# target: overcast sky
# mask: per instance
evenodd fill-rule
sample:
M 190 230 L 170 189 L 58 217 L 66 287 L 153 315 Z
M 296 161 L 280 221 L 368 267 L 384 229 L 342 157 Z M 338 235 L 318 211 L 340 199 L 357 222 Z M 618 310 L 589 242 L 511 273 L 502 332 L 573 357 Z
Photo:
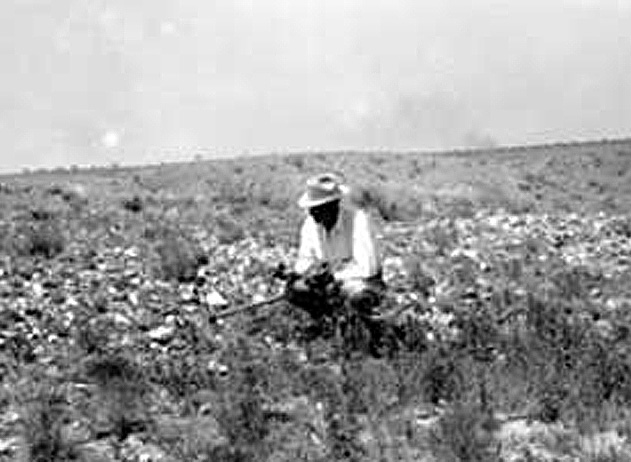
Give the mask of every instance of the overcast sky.
M 218 155 L 252 152 L 350 148 L 433 149 L 461 146 L 528 143 L 631 135 L 631 0 L 218 0 L 0 0 L 0 171 L 42 166 L 156 162 L 164 160 L 188 160 L 197 146 Z

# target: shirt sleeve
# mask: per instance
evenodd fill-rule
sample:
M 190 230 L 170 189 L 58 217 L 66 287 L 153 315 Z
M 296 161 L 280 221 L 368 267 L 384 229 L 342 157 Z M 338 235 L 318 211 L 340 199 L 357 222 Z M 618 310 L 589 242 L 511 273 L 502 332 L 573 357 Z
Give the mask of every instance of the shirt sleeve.
M 309 216 L 303 223 L 300 234 L 300 241 L 297 259 L 294 269 L 296 272 L 301 274 L 307 271 L 310 266 L 317 260 L 317 245 L 318 245 L 316 224 Z
M 368 214 L 362 210 L 358 210 L 355 214 L 353 225 L 352 248 L 352 261 L 341 270 L 336 273 L 337 278 L 343 280 L 358 278 L 365 278 L 376 275 L 380 269 L 380 262 L 375 238 L 370 220 Z

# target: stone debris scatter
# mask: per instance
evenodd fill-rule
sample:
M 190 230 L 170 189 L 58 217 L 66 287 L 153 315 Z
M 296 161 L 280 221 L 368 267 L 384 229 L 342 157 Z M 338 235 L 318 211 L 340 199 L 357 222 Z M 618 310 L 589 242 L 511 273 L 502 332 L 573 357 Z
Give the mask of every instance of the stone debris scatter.
M 282 282 L 273 280 L 269 274 L 277 262 L 291 263 L 296 251 L 279 245 L 269 246 L 250 237 L 238 242 L 209 248 L 207 264 L 199 268 L 197 282 L 180 283 L 158 280 L 148 271 L 143 250 L 134 245 L 78 252 L 70 259 L 62 258 L 21 263 L 15 267 L 1 266 L 0 289 L 0 345 L 22 336 L 33 346 L 41 344 L 45 351 L 67 336 L 78 321 L 102 322 L 108 319 L 118 326 L 145 326 L 148 338 L 170 338 L 171 328 L 164 325 L 165 315 L 171 313 L 183 318 L 191 313 L 212 312 L 229 306 L 260 301 L 283 292 Z M 515 297 L 524 297 L 529 288 L 514 285 L 524 267 L 524 259 L 532 259 L 549 269 L 561 263 L 606 280 L 627 277 L 631 269 L 631 224 L 629 218 L 600 215 L 590 216 L 513 215 L 497 213 L 479 213 L 471 218 L 437 219 L 415 224 L 394 224 L 386 226 L 380 239 L 384 260 L 384 277 L 389 287 L 389 295 L 395 302 L 423 308 L 422 318 L 443 326 L 449 316 L 440 312 L 440 302 L 457 292 L 490 298 L 503 278 Z M 594 287 L 589 296 L 609 307 L 629 304 L 628 294 L 609 294 L 604 290 Z M 425 294 L 416 283 L 419 278 L 424 278 Z M 198 229 L 195 236 L 208 238 L 207 234 Z
M 271 277 L 276 264 L 283 262 L 290 266 L 295 257 L 295 248 L 250 237 L 222 244 L 200 226 L 190 232 L 195 245 L 204 250 L 206 261 L 197 268 L 196 277 L 186 283 L 159 278 L 148 263 L 155 259 L 151 246 L 111 235 L 105 238 L 98 229 L 80 235 L 83 241 L 70 245 L 64 253 L 50 259 L 34 258 L 0 259 L 0 351 L 3 363 L 13 359 L 26 364 L 45 364 L 53 370 L 56 361 L 66 361 L 78 341 L 86 343 L 86 348 L 131 348 L 148 358 L 185 357 L 191 335 L 203 335 L 211 353 L 206 369 L 222 378 L 232 372 L 224 356 L 232 350 L 225 336 L 239 320 L 208 324 L 208 317 L 230 307 L 257 302 L 281 294 L 284 283 Z M 382 309 L 399 311 L 400 318 L 412 318 L 426 327 L 426 341 L 457 337 L 460 327 L 454 325 L 454 309 L 468 309 L 482 303 L 500 306 L 519 306 L 533 288 L 527 284 L 544 285 L 552 281 L 556 290 L 564 290 L 567 297 L 577 297 L 610 311 L 631 306 L 631 292 L 620 291 L 620 281 L 631 278 L 631 220 L 625 216 L 595 215 L 514 215 L 498 212 L 479 212 L 470 218 L 441 218 L 411 223 L 388 223 L 379 238 L 383 256 L 383 271 L 389 289 Z M 308 434 L 318 449 L 323 435 L 321 409 L 313 406 L 306 396 L 282 404 L 273 403 L 274 413 L 309 415 L 315 429 Z M 132 436 L 125 442 L 124 451 L 128 460 L 164 460 L 165 456 L 161 448 Z M 274 355 L 288 350 L 303 364 L 308 354 L 292 343 L 285 348 L 271 335 L 260 344 Z M 0 456 L 15 445 L 15 436 L 0 437 Z M 602 320 L 602 336 L 611 335 L 611 326 Z M 562 270 L 565 280 L 555 280 Z M 4 370 L 12 365 L 0 364 Z M 273 313 L 278 306 L 267 308 Z

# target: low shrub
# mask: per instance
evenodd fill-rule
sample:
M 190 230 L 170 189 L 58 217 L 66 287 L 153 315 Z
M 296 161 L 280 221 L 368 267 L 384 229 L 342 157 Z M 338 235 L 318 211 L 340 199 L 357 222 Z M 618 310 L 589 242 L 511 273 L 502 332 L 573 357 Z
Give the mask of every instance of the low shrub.
M 144 429 L 148 421 L 147 410 L 145 405 L 147 394 L 149 389 L 145 374 L 141 367 L 123 353 L 110 352 L 93 357 L 86 363 L 85 374 L 88 379 L 97 385 L 98 389 L 95 403 L 96 407 L 94 411 L 90 413 L 92 418 L 97 420 L 95 427 L 97 432 L 104 436 L 112 435 L 119 441 L 123 441 L 132 433 Z
M 410 257 L 404 260 L 404 266 L 409 280 L 410 288 L 424 297 L 429 297 L 433 288 L 436 284 L 436 277 L 433 273 L 427 266 L 421 258 L 417 257 Z
M 419 388 L 420 394 L 425 399 L 433 404 L 437 404 L 444 401 L 448 402 L 458 398 L 463 394 L 466 371 L 453 352 L 448 348 L 438 346 L 428 349 L 420 358 L 421 365 L 418 369 L 419 374 L 417 387 Z
M 158 267 L 158 271 L 161 277 L 166 280 L 175 280 L 179 282 L 191 282 L 196 278 L 198 269 L 206 260 L 205 256 L 195 243 L 183 232 L 179 230 L 163 230 L 157 238 L 156 251 L 159 258 Z
M 428 244 L 433 248 L 435 253 L 439 256 L 443 256 L 448 255 L 453 248 L 456 247 L 459 241 L 459 237 L 458 232 L 452 219 L 446 219 L 434 223 L 425 230 L 423 237 Z
M 344 386 L 350 409 L 354 413 L 363 413 L 378 416 L 398 401 L 399 380 L 394 368 L 390 364 L 388 360 L 382 359 L 367 358 L 354 361 L 345 362 L 343 371 L 345 379 Z
M 289 165 L 294 167 L 298 170 L 301 171 L 305 168 L 305 163 L 304 156 L 298 155 L 290 155 L 285 157 L 285 162 Z
M 242 225 L 228 216 L 221 215 L 216 218 L 214 223 L 215 227 L 215 232 L 220 244 L 231 244 L 239 241 L 245 238 L 246 234 Z
M 188 398 L 196 392 L 203 389 L 213 386 L 215 382 L 213 371 L 203 367 L 199 367 L 199 364 L 207 364 L 209 359 L 192 354 L 181 357 L 170 357 L 168 361 L 162 359 L 154 361 L 148 372 L 151 381 L 163 387 L 173 396 L 179 398 Z
M 134 197 L 124 199 L 122 202 L 122 205 L 124 209 L 133 213 L 137 213 L 141 212 L 144 208 L 144 203 L 142 199 L 138 196 L 132 196 Z
M 64 189 L 62 186 L 58 185 L 51 185 L 45 191 L 47 195 L 54 196 L 60 196 L 64 193 Z
M 96 323 L 86 319 L 85 322 L 78 325 L 74 333 L 75 344 L 83 351 L 88 354 L 98 353 L 102 353 L 106 351 L 108 340 L 108 334 L 107 329 L 104 329 Z M 98 305 L 94 307 L 98 311 L 103 312 L 107 309 L 107 305 Z
M 13 187 L 8 184 L 0 182 L 0 194 L 4 194 L 8 195 L 13 194 Z
M 14 236 L 12 245 L 18 254 L 25 256 L 41 256 L 47 258 L 52 258 L 61 253 L 65 247 L 65 238 L 61 230 L 61 226 L 57 221 L 48 218 L 32 222 Z
M 30 210 L 30 216 L 33 221 L 48 221 L 54 219 L 56 215 L 53 211 L 47 208 L 43 207 L 35 207 Z
M 352 195 L 352 201 L 357 205 L 363 208 L 372 209 L 376 210 L 384 221 L 404 220 L 410 217 L 401 206 L 402 202 L 401 197 L 397 197 L 383 187 L 372 186 L 374 187 L 361 187 L 354 191 Z
M 438 421 L 437 425 L 430 433 L 430 448 L 437 460 L 448 462 L 489 462 L 501 460 L 499 456 L 500 448 L 499 444 L 494 440 L 492 432 L 492 422 L 489 418 L 489 415 L 476 405 L 464 402 L 456 402 Z
M 50 462 L 65 462 L 71 460 L 77 460 L 79 455 L 77 442 L 70 441 L 64 436 L 63 428 L 68 417 L 68 406 L 65 398 L 59 387 L 45 383 L 37 385 L 34 396 L 29 397 L 23 408 L 23 431 L 27 460 L 35 462 L 43 461 Z

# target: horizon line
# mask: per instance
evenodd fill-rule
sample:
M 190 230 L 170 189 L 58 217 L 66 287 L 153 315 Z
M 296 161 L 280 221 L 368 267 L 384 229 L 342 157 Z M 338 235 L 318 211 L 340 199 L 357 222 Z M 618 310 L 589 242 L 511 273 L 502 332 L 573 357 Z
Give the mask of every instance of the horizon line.
M 181 152 L 187 149 L 194 158 L 186 160 L 165 160 L 153 162 L 123 164 L 117 161 L 102 164 L 86 165 L 70 164 L 47 167 L 24 167 L 14 170 L 0 171 L 0 177 L 60 173 L 80 173 L 84 171 L 107 170 L 113 169 L 120 170 L 132 170 L 167 165 L 183 165 L 201 162 L 226 161 L 232 160 L 265 157 L 324 154 L 325 155 L 345 153 L 346 154 L 366 154 L 385 153 L 407 155 L 438 155 L 451 154 L 472 155 L 484 153 L 489 154 L 527 150 L 534 150 L 559 147 L 563 148 L 599 145 L 610 145 L 631 143 L 631 135 L 609 138 L 592 138 L 577 140 L 511 144 L 497 144 L 489 146 L 479 146 L 443 148 L 414 148 L 398 149 L 382 147 L 362 148 L 336 148 L 328 149 L 306 148 L 282 150 L 276 149 L 270 149 L 255 153 L 253 148 L 244 148 L 235 154 L 216 154 L 212 157 L 203 157 L 203 153 L 209 153 L 213 148 L 202 146 L 188 146 L 166 147 L 159 150 L 163 152 L 171 150 Z

